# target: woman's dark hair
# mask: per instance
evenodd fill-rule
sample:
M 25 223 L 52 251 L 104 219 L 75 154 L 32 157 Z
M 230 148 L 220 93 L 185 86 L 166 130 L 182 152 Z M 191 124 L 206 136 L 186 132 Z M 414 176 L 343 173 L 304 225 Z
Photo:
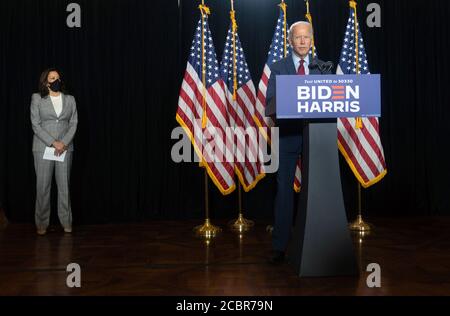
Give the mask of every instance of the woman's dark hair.
M 45 97 L 50 94 L 49 93 L 48 86 L 47 87 L 48 81 L 47 81 L 49 73 L 53 71 L 58 73 L 61 81 L 61 91 L 62 93 L 66 93 L 66 91 L 62 73 L 57 69 L 55 68 L 50 68 L 43 71 L 40 76 L 39 83 L 39 90 L 41 97 Z

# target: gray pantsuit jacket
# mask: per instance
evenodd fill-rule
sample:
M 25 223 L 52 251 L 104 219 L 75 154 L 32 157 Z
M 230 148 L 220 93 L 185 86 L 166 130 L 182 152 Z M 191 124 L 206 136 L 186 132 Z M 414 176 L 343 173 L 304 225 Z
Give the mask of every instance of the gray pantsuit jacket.
M 36 186 L 36 201 L 35 216 L 36 226 L 41 229 L 45 229 L 49 226 L 50 212 L 50 197 L 52 177 L 54 172 L 58 188 L 58 216 L 63 227 L 71 227 L 72 223 L 72 219 L 69 190 L 70 172 L 72 159 L 73 145 L 72 141 L 77 129 L 78 118 L 75 100 L 73 96 L 62 94 L 62 111 L 58 117 L 55 111 L 51 100 L 49 96 L 41 98 L 40 94 L 36 93 L 32 95 L 30 111 L 32 127 L 34 132 L 32 151 L 33 151 L 37 183 Z M 63 142 L 68 148 L 64 162 L 56 162 L 43 159 L 43 154 L 46 146 L 51 147 L 53 142 L 57 140 Z

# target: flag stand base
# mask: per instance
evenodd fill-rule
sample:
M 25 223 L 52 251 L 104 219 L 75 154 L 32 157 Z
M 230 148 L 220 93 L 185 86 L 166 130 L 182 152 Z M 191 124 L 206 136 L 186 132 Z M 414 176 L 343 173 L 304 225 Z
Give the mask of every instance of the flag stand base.
M 363 220 L 361 215 L 358 215 L 356 220 L 353 222 L 349 224 L 349 229 L 353 231 L 366 232 L 371 230 L 371 226 Z
M 196 226 L 194 229 L 195 235 L 198 237 L 202 237 L 208 239 L 216 237 L 221 231 L 221 228 L 217 226 L 211 224 L 209 219 L 205 219 L 205 223 L 202 225 Z
M 250 220 L 245 219 L 242 214 L 241 212 L 238 217 L 238 219 L 230 221 L 228 224 L 231 230 L 238 232 L 242 232 L 250 230 L 254 225 L 254 222 Z

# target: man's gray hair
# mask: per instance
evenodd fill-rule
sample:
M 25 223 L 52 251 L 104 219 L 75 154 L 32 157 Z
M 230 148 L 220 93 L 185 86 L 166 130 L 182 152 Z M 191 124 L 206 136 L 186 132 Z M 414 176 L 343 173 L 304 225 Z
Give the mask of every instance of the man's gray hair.
M 288 38 L 292 40 L 292 31 L 295 26 L 300 25 L 308 25 L 310 27 L 310 31 L 311 39 L 313 36 L 313 29 L 312 24 L 307 21 L 297 21 L 291 25 L 289 29 L 289 33 Z

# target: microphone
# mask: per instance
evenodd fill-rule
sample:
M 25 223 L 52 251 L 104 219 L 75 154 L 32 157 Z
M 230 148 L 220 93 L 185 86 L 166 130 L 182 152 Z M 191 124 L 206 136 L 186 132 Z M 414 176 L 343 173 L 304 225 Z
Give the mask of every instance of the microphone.
M 333 69 L 333 64 L 331 61 L 320 63 L 319 64 L 315 58 L 309 65 L 309 69 L 311 69 L 318 68 L 321 73 L 326 73 L 331 72 L 332 67 Z
M 329 61 L 322 64 L 322 68 L 321 70 L 319 65 L 319 69 L 322 71 L 320 72 L 331 72 L 332 69 L 334 65 L 333 64 L 331 61 Z

